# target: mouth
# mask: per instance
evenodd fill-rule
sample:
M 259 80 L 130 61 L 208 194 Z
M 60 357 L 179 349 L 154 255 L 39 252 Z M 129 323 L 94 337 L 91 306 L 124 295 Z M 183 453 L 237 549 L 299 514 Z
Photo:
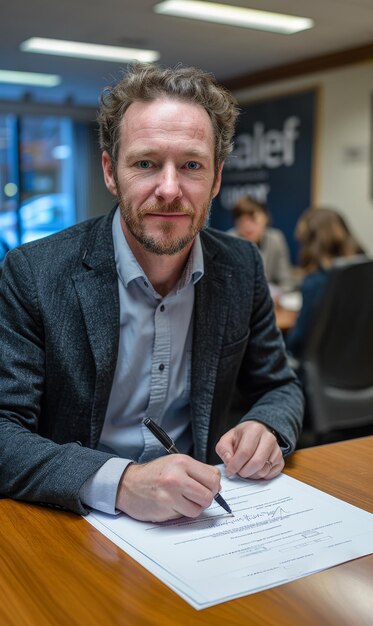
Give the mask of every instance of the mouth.
M 189 214 L 177 212 L 178 213 L 168 213 L 163 212 L 159 213 L 150 213 L 146 214 L 146 217 L 168 220 L 174 220 L 191 217 L 190 216 Z

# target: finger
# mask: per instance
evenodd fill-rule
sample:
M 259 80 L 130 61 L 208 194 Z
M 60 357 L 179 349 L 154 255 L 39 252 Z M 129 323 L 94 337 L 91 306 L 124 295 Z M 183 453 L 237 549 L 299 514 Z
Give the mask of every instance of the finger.
M 221 488 L 220 482 L 221 478 L 221 471 L 216 467 L 206 464 L 200 462 L 190 458 L 191 457 L 186 457 L 190 462 L 186 468 L 186 472 L 191 479 L 208 490 L 213 494 L 216 494 Z
M 234 429 L 229 431 L 224 435 L 221 438 L 216 445 L 215 450 L 219 457 L 221 458 L 225 465 L 227 465 L 232 457 L 234 453 L 236 440 L 236 434 Z
M 259 478 L 263 478 L 265 477 L 272 471 L 274 464 L 270 459 L 267 459 L 264 464 L 261 470 L 260 469 L 258 473 L 257 471 L 257 475 Z
M 282 454 L 280 449 L 277 444 L 270 441 L 269 446 L 267 441 L 261 441 L 252 457 L 240 468 L 239 473 L 240 477 L 256 479 L 265 477 L 272 469 L 274 465 L 282 462 Z
M 276 477 L 277 476 L 281 473 L 283 469 L 285 464 L 284 460 L 282 460 L 282 462 L 277 464 L 273 466 L 272 470 L 264 477 L 264 480 L 269 480 Z
M 254 474 L 249 478 L 254 479 L 263 479 L 268 480 L 278 475 L 282 470 L 285 464 L 282 454 L 281 457 L 276 459 L 276 461 L 272 461 L 269 459 L 266 461 L 262 469 L 255 474 Z
M 250 465 L 250 472 L 258 471 L 263 464 L 266 458 L 268 458 L 271 450 L 277 447 L 277 442 L 272 432 L 270 432 L 266 426 L 259 422 L 254 420 L 242 423 L 232 430 L 235 432 L 235 440 L 234 453 L 225 468 L 227 477 L 236 473 L 242 476 L 248 470 L 247 465 L 253 458 L 253 464 Z M 256 456 L 258 452 L 263 452 L 263 444 L 267 447 L 266 457 L 264 457 L 262 465 L 260 465 L 260 458 Z M 255 468 L 255 462 L 259 463 Z
M 214 496 L 221 488 L 220 480 L 221 474 L 218 468 L 202 463 L 184 455 L 178 455 L 173 458 L 173 471 L 163 476 L 162 485 L 164 489 L 165 500 L 164 504 L 169 504 L 168 497 L 171 497 L 172 507 L 184 515 L 194 517 L 211 504 Z
M 211 505 L 214 496 L 221 487 L 220 482 L 220 471 L 216 468 L 209 466 L 186 457 L 185 462 L 180 456 L 177 463 L 178 469 L 178 476 L 172 475 L 167 477 L 167 481 L 163 483 L 164 490 L 162 492 L 161 501 L 164 506 L 172 506 L 173 510 L 181 515 L 194 518 L 201 514 L 202 511 Z M 180 481 L 181 470 L 184 475 Z
M 206 507 L 201 506 L 192 501 L 188 500 L 188 498 L 182 497 L 180 501 L 177 505 L 175 509 L 175 517 L 185 516 L 186 517 L 195 519 L 201 514 Z
M 241 464 L 247 461 L 247 458 L 253 455 L 264 432 L 270 432 L 260 423 L 253 420 L 252 421 L 241 423 L 226 433 L 219 441 L 216 447 L 216 451 L 225 463 L 227 472 L 232 474 L 237 473 Z
M 214 496 L 217 491 L 209 489 L 197 482 L 192 480 L 186 484 L 184 488 L 182 493 L 182 497 L 204 509 L 210 506 L 213 500 Z M 220 483 L 218 489 L 218 491 L 220 487 Z
M 244 431 L 239 434 L 241 435 L 237 442 L 235 451 L 225 468 L 225 472 L 228 477 L 236 474 L 242 475 L 242 470 L 255 456 L 258 446 L 260 442 L 260 438 L 248 431 Z

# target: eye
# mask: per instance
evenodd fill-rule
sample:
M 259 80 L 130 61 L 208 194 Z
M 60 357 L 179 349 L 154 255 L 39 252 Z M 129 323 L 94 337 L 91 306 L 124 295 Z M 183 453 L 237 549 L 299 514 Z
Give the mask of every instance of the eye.
M 187 169 L 192 170 L 196 170 L 200 169 L 201 165 L 198 162 L 194 161 L 188 161 L 186 164 Z
M 141 169 L 150 169 L 152 165 L 150 161 L 148 160 L 141 160 L 137 162 L 137 166 Z

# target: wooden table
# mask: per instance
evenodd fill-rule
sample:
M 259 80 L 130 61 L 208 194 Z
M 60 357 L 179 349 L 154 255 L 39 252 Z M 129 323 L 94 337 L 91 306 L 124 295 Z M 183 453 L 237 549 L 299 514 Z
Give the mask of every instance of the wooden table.
M 33 505 L 2 500 L 0 506 L 0 626 L 169 626 L 173 625 L 190 626 L 373 626 L 373 556 L 361 558 L 285 585 L 199 611 L 195 610 L 102 535 L 81 517 Z M 287 463 L 286 473 L 355 505 L 373 512 L 372 486 L 373 482 L 373 436 L 297 451 Z

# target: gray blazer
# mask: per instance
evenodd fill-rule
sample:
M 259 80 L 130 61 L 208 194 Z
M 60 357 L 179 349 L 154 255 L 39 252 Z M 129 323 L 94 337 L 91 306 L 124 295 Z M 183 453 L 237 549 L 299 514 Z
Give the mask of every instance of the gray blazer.
M 1 365 L 0 376 L 0 496 L 44 503 L 83 514 L 87 512 L 79 498 L 80 486 L 113 455 L 96 450 L 106 411 L 117 359 L 119 332 L 119 297 L 112 237 L 113 211 L 104 217 L 87 221 L 50 237 L 22 246 L 7 255 L 0 284 Z M 234 425 L 229 409 L 232 392 L 236 383 L 251 409 L 242 419 L 256 419 L 276 429 L 287 444 L 287 453 L 293 450 L 299 433 L 303 410 L 303 396 L 293 373 L 287 366 L 282 339 L 275 326 L 272 304 L 264 277 L 262 263 L 255 246 L 216 231 L 206 230 L 201 235 L 206 273 L 196 286 L 192 364 L 191 408 L 195 458 L 212 463 L 220 461 L 213 449 L 221 435 Z

